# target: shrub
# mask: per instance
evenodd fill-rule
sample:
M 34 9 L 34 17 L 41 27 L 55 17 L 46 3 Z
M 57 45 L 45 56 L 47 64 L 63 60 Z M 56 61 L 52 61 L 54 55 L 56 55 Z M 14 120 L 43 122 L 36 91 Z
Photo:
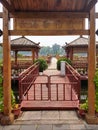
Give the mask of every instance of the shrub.
M 95 76 L 94 76 L 95 90 L 95 111 L 98 112 L 98 69 L 96 69 Z M 86 102 L 80 105 L 80 109 L 81 108 L 85 110 L 89 109 L 88 108 L 88 100 L 86 100 Z
M 3 91 L 2 80 L 2 76 L 0 74 L 0 112 L 3 112 L 3 106 L 4 108 L 3 99 Z
M 87 111 L 88 109 L 88 100 L 86 99 L 85 103 L 81 104 L 80 105 L 80 109 Z
M 61 66 L 61 61 L 65 61 L 70 64 L 71 64 L 71 60 L 67 58 L 60 58 L 57 62 L 57 70 L 60 70 Z
M 34 63 L 39 62 L 39 72 L 43 72 L 46 68 L 47 70 L 48 65 L 46 61 L 47 60 L 45 60 L 41 58 L 34 61 L 36 62 Z
M 96 100 L 95 101 L 96 104 L 95 105 L 96 112 L 98 112 L 98 69 L 96 69 L 95 76 L 94 77 L 95 89 L 95 96 Z
M 2 83 L 3 85 L 3 80 L 1 74 L 0 76 L 0 112 L 3 112 L 4 108 L 3 97 L 4 99 L 3 94 L 3 87 Z M 11 89 L 11 101 L 12 109 L 13 107 L 16 103 L 16 101 L 13 91 Z

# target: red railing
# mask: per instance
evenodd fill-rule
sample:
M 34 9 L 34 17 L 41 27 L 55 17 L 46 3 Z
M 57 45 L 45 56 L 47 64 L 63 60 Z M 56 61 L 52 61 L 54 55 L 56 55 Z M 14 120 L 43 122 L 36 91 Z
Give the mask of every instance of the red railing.
M 78 95 L 78 96 L 80 100 L 80 95 L 81 83 L 81 79 L 80 81 L 81 76 L 72 66 L 67 63 L 66 64 L 66 70 L 65 68 L 66 72 L 66 73 L 71 83 L 72 82 L 77 82 L 78 86 L 78 87 L 75 88 L 74 86 L 74 88 L 76 92 Z
M 44 81 L 42 80 L 37 80 L 33 83 L 31 88 L 30 89 L 24 96 L 24 100 L 29 101 L 77 101 L 78 99 L 78 97 L 74 90 L 74 88 L 78 87 L 77 82 L 70 82 L 72 83 L 68 82 L 67 83 L 65 82 L 60 82 L 53 79 L 55 78 L 56 80 L 59 75 L 51 75 L 53 76 L 41 75 L 43 76 L 39 76 L 40 78 L 38 79 L 44 79 Z
M 24 94 L 25 95 L 26 94 L 32 85 L 39 73 L 39 63 L 36 63 L 34 64 L 27 69 L 21 73 L 20 72 L 19 79 L 19 98 L 21 102 L 22 99 Z
M 18 70 L 19 69 L 26 69 L 32 65 L 33 64 L 32 60 L 18 60 L 16 65 L 15 61 L 11 61 L 11 68 L 14 69 Z
M 72 63 L 73 68 L 76 69 L 83 69 L 87 70 L 88 66 L 87 60 L 81 60 L 83 61 L 78 60 L 74 60 Z

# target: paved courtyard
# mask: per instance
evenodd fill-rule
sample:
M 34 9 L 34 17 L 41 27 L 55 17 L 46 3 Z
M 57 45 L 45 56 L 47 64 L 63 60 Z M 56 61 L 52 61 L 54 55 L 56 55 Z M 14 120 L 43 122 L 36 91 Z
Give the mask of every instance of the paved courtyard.
M 98 130 L 98 125 L 89 125 L 83 120 L 79 118 L 78 117 L 76 111 L 66 111 L 62 110 L 64 111 L 29 111 L 23 112 L 21 116 L 17 119 L 15 121 L 13 125 L 5 126 L 0 126 L 0 130 Z

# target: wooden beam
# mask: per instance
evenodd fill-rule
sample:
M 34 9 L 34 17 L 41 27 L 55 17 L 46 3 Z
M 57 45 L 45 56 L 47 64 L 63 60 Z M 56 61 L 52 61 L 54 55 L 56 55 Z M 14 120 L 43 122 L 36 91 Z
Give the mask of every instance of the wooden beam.
M 89 17 L 89 14 L 88 13 L 73 13 L 70 16 L 69 13 L 61 12 L 61 14 L 60 13 L 59 14 L 60 15 L 59 18 L 65 19 L 64 18 L 67 18 L 68 15 L 69 15 L 69 18 L 71 17 L 71 18 L 77 18 L 78 17 L 78 18 L 81 18 L 82 17 L 82 18 L 88 18 Z M 35 16 L 35 12 L 34 15 L 32 15 L 33 13 L 23 13 L 23 17 L 22 17 L 22 13 L 19 14 L 19 13 L 16 13 L 16 16 L 12 14 L 9 15 L 10 18 L 15 18 L 15 17 L 18 18 L 19 17 L 19 18 L 35 18 L 35 19 L 38 19 L 37 16 Z M 3 18 L 3 13 L 2 12 L 0 12 L 0 18 Z M 98 18 L 98 13 L 95 13 L 95 18 Z M 52 13 L 52 15 L 50 16 L 52 20 L 52 15 L 54 14 Z M 48 18 L 49 19 L 49 17 L 46 16 L 46 18 Z M 40 18 L 41 18 L 41 16 L 39 15 Z M 57 17 L 58 18 L 56 15 L 55 18 Z M 81 16 L 81 14 L 83 15 Z M 42 17 L 42 18 L 44 18 Z M 41 13 L 41 12 L 40 12 Z M 62 15 L 61 14 L 62 14 Z M 35 16 L 35 17 L 34 16 Z
M 94 7 L 97 2 L 97 0 L 89 0 L 91 1 L 87 4 L 89 5 L 87 6 L 85 11 L 89 11 Z
M 7 0 L 0 0 L 1 4 L 10 12 L 14 11 L 13 5 L 12 7 Z
M 16 35 L 16 36 L 19 35 L 32 35 L 37 36 L 35 35 L 41 36 L 46 35 L 44 36 L 51 35 L 89 35 L 89 30 L 9 30 L 9 35 L 13 36 Z
M 37 18 L 42 19 L 61 19 L 64 18 L 62 19 L 67 18 L 77 18 L 75 17 L 80 18 L 85 18 L 89 16 L 89 13 L 85 12 L 15 12 L 11 14 L 13 18 L 33 18 L 37 19 L 35 18 L 39 19 Z

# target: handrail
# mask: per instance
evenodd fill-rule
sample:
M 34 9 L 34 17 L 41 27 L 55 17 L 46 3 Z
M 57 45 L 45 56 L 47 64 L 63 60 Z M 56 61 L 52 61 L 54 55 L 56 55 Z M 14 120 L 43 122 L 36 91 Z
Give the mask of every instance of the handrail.
M 85 69 L 87 70 L 87 66 L 88 66 L 87 60 L 81 60 L 83 61 L 78 60 L 74 60 L 72 63 L 73 68 L 76 69 L 80 68 Z
M 25 93 L 28 91 L 32 84 L 35 80 L 38 75 L 39 71 L 39 63 L 38 62 L 34 64 L 25 70 L 21 73 L 20 72 L 19 79 L 19 97 L 20 101 L 21 101 L 24 94 Z
M 71 65 L 66 62 L 66 66 L 69 71 L 69 73 L 73 75 L 73 76 L 80 77 L 81 76 Z
M 66 72 L 66 73 L 71 83 L 72 82 L 77 82 L 78 84 L 78 89 L 75 90 L 77 93 L 80 100 L 80 93 L 81 85 L 80 81 L 81 75 L 70 65 L 66 62 L 66 70 L 65 68 Z
M 19 60 L 21 61 L 18 60 L 16 64 L 15 61 L 11 61 L 11 68 L 14 69 L 18 69 L 16 70 L 20 69 L 19 70 L 23 69 L 27 69 L 29 67 L 33 64 L 32 60 Z
M 33 67 L 39 64 L 37 61 L 36 63 L 26 69 L 19 74 L 19 78 L 25 77 L 23 76 L 25 75 L 33 68 L 35 68 Z

